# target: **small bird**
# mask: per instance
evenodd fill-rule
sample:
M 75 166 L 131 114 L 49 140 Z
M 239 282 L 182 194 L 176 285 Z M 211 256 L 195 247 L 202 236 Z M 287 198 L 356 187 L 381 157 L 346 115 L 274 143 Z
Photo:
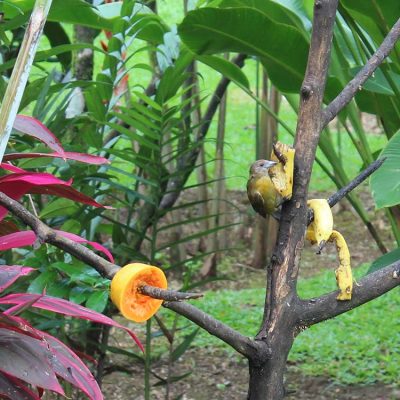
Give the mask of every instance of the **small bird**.
M 278 163 L 274 161 L 264 160 L 257 160 L 251 165 L 249 173 L 250 173 L 249 179 L 247 183 L 247 192 L 249 200 L 254 210 L 266 219 L 267 214 L 278 218 L 279 212 L 279 208 L 282 203 L 282 197 L 276 189 L 267 170 Z

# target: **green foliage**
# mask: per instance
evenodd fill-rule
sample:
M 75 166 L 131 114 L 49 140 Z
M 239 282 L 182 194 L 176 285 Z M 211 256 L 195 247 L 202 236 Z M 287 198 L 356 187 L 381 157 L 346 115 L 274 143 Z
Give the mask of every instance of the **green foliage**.
M 381 168 L 372 175 L 370 181 L 371 191 L 378 209 L 380 208 L 393 206 L 400 203 L 400 180 L 398 179 L 400 170 L 400 131 L 390 139 L 380 156 L 380 158 L 386 158 L 386 160 Z
M 307 41 L 299 31 L 291 26 L 275 22 L 270 16 L 250 7 L 237 7 L 239 8 L 219 9 L 205 8 L 190 12 L 179 27 L 179 33 L 186 45 L 193 51 L 200 54 L 213 54 L 227 51 L 242 52 L 260 57 L 275 85 L 284 92 L 298 92 L 304 75 L 308 46 Z M 270 39 L 265 41 L 265 35 Z
M 367 273 L 371 273 L 375 271 L 383 268 L 393 263 L 398 261 L 400 258 L 400 248 L 398 248 L 386 254 L 385 254 L 374 261 L 371 265 Z

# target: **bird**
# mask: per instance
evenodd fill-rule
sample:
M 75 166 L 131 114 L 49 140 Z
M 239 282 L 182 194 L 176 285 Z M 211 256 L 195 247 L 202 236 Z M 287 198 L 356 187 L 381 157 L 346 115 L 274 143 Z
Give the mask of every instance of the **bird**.
M 269 174 L 269 169 L 273 166 L 277 164 L 277 162 L 268 160 L 261 159 L 256 161 L 251 165 L 249 173 L 249 179 L 247 183 L 247 192 L 249 200 L 254 210 L 263 217 L 266 218 L 268 214 L 276 218 L 279 218 L 279 208 L 282 203 L 282 197 L 276 189 Z

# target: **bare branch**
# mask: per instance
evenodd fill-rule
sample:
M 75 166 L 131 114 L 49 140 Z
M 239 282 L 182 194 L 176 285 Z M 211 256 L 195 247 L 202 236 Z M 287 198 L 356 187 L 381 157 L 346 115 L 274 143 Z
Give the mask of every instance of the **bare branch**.
M 99 272 L 104 277 L 111 279 L 118 271 L 120 267 L 108 261 L 84 246 L 58 234 L 57 232 L 44 223 L 38 218 L 27 210 L 23 205 L 4 194 L 0 191 L 0 205 L 4 207 L 34 231 L 37 236 L 37 240 L 38 244 L 45 243 L 51 244 L 65 251 L 91 266 Z M 202 293 L 189 293 L 166 290 L 146 285 L 141 287 L 140 292 L 155 298 L 170 301 L 179 301 L 201 297 Z
M 394 47 L 400 36 L 400 18 L 398 20 L 383 41 L 381 45 L 371 57 L 366 64 L 346 86 L 341 92 L 324 110 L 322 116 L 322 127 L 324 127 L 337 116 L 340 111 L 351 101 L 357 92 L 367 80 L 382 63 Z
M 390 265 L 367 275 L 358 282 L 353 291 L 352 299 L 349 301 L 339 301 L 335 299 L 339 291 L 332 292 L 315 299 L 305 300 L 301 300 L 299 306 L 299 327 L 307 327 L 334 317 L 355 308 L 372 300 L 380 296 L 394 288 L 400 285 L 400 260 Z
M 331 208 L 335 205 L 344 197 L 358 186 L 374 172 L 381 167 L 384 162 L 385 162 L 386 158 L 382 158 L 373 162 L 356 177 L 345 186 L 328 198 L 328 203 Z M 312 209 L 308 209 L 308 226 L 312 222 L 314 217 Z
M 138 287 L 138 292 L 149 296 L 153 298 L 168 301 L 181 301 L 193 299 L 197 299 L 203 297 L 203 294 L 201 293 L 179 292 L 170 290 L 162 289 L 156 287 L 145 285 Z
M 212 335 L 217 337 L 232 347 L 242 355 L 253 360 L 266 360 L 269 356 L 269 349 L 266 343 L 262 341 L 256 341 L 239 333 L 235 330 L 188 303 L 174 302 L 164 302 L 163 306 L 170 309 L 187 318 L 208 332 Z
M 209 315 L 189 304 L 180 303 L 184 300 L 192 299 L 201 297 L 202 293 L 188 293 L 166 290 L 146 285 L 139 287 L 138 291 L 151 297 L 166 300 L 163 305 L 186 317 L 208 331 L 208 332 L 229 344 L 240 353 L 247 357 L 252 357 L 256 359 L 260 357 L 266 357 L 267 352 L 265 343 L 257 342 L 246 337 Z M 110 279 L 119 271 L 120 267 L 110 262 L 99 256 L 89 249 L 67 238 L 61 236 L 35 216 L 23 207 L 23 206 L 0 191 L 0 205 L 6 208 L 19 219 L 27 225 L 31 227 L 38 237 L 39 243 L 49 243 L 67 252 L 96 269 L 103 276 Z
M 84 246 L 69 239 L 61 236 L 35 216 L 28 211 L 23 205 L 4 194 L 5 193 L 0 192 L 0 205 L 7 209 L 25 224 L 31 227 L 37 236 L 38 245 L 45 242 L 53 245 L 67 252 L 96 269 L 102 276 L 111 279 L 119 269 L 119 267 L 99 256 L 89 249 Z

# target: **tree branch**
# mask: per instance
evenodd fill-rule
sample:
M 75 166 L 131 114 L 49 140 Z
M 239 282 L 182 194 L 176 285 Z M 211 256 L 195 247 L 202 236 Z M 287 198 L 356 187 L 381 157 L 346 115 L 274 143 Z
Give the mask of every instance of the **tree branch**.
M 400 19 L 397 21 L 383 41 L 381 45 L 371 57 L 366 64 L 346 86 L 341 92 L 324 110 L 322 116 L 322 127 L 324 127 L 337 116 L 340 111 L 351 101 L 357 92 L 367 80 L 382 63 L 383 61 L 389 54 L 395 45 L 400 36 Z
M 58 234 L 57 232 L 44 223 L 38 218 L 27 210 L 24 206 L 15 200 L 0 192 L 0 205 L 4 207 L 8 210 L 20 220 L 31 228 L 37 236 L 37 240 L 38 244 L 47 243 L 63 250 L 96 269 L 102 276 L 111 280 L 121 267 L 108 261 L 84 246 Z M 202 293 L 190 293 L 167 290 L 145 285 L 140 287 L 140 292 L 154 298 L 170 301 L 180 301 L 202 297 Z
M 189 293 L 166 290 L 146 285 L 139 287 L 139 292 L 147 295 L 151 297 L 164 300 L 163 305 L 193 321 L 213 335 L 224 341 L 246 357 L 267 357 L 266 345 L 252 340 L 239 333 L 216 319 L 193 306 L 186 303 L 181 303 L 182 300 L 194 299 L 203 296 L 201 293 Z M 26 209 L 18 202 L 0 192 L 0 205 L 4 207 L 24 223 L 32 228 L 38 238 L 39 243 L 49 243 L 67 252 L 96 269 L 104 277 L 111 279 L 118 271 L 120 267 L 110 262 L 99 256 L 89 249 L 67 238 L 61 236 Z
M 328 198 L 328 203 L 331 208 L 335 205 L 344 197 L 358 186 L 374 172 L 381 167 L 384 162 L 385 162 L 386 158 L 382 158 L 373 162 L 356 177 L 345 186 Z M 313 221 L 314 215 L 313 210 L 308 209 L 308 225 Z
M 266 295 L 263 324 L 257 338 L 269 340 L 273 343 L 273 352 L 280 348 L 282 353 L 288 353 L 292 342 L 292 338 L 279 338 L 282 332 L 287 332 L 288 328 L 295 324 L 296 318 L 293 305 L 297 300 L 296 287 L 301 249 L 303 245 L 305 228 L 307 223 L 307 193 L 317 146 L 321 130 L 321 110 L 329 64 L 335 18 L 338 0 L 317 0 L 314 6 L 314 21 L 306 72 L 301 91 L 299 114 L 295 142 L 295 165 L 293 191 L 293 195 L 291 200 L 283 204 L 278 238 L 271 261 L 271 266 L 267 272 L 267 284 L 272 288 Z
M 166 301 L 181 301 L 193 299 L 197 299 L 203 297 L 203 294 L 201 293 L 179 292 L 165 289 L 162 289 L 147 285 L 143 285 L 138 288 L 138 292 L 149 296 L 156 299 L 160 299 Z
M 380 296 L 394 288 L 400 285 L 400 260 L 390 265 L 367 275 L 360 280 L 354 288 L 351 301 L 338 301 L 336 298 L 338 291 L 332 292 L 321 297 L 308 300 L 300 300 L 298 312 L 299 312 L 299 328 L 307 327 L 334 317 L 355 308 L 372 300 Z
M 4 207 L 8 210 L 20 220 L 27 225 L 30 226 L 37 236 L 36 244 L 47 243 L 51 244 L 67 252 L 96 269 L 102 276 L 111 279 L 119 269 L 119 267 L 99 256 L 89 249 L 84 246 L 58 234 L 52 229 L 38 218 L 29 212 L 23 205 L 4 194 L 5 193 L 0 192 L 0 205 Z
M 187 318 L 208 332 L 212 335 L 217 337 L 232 347 L 241 354 L 248 358 L 256 360 L 264 360 L 268 358 L 270 352 L 265 342 L 253 340 L 241 334 L 235 330 L 188 303 L 174 302 L 164 302 L 163 306 L 170 309 Z

